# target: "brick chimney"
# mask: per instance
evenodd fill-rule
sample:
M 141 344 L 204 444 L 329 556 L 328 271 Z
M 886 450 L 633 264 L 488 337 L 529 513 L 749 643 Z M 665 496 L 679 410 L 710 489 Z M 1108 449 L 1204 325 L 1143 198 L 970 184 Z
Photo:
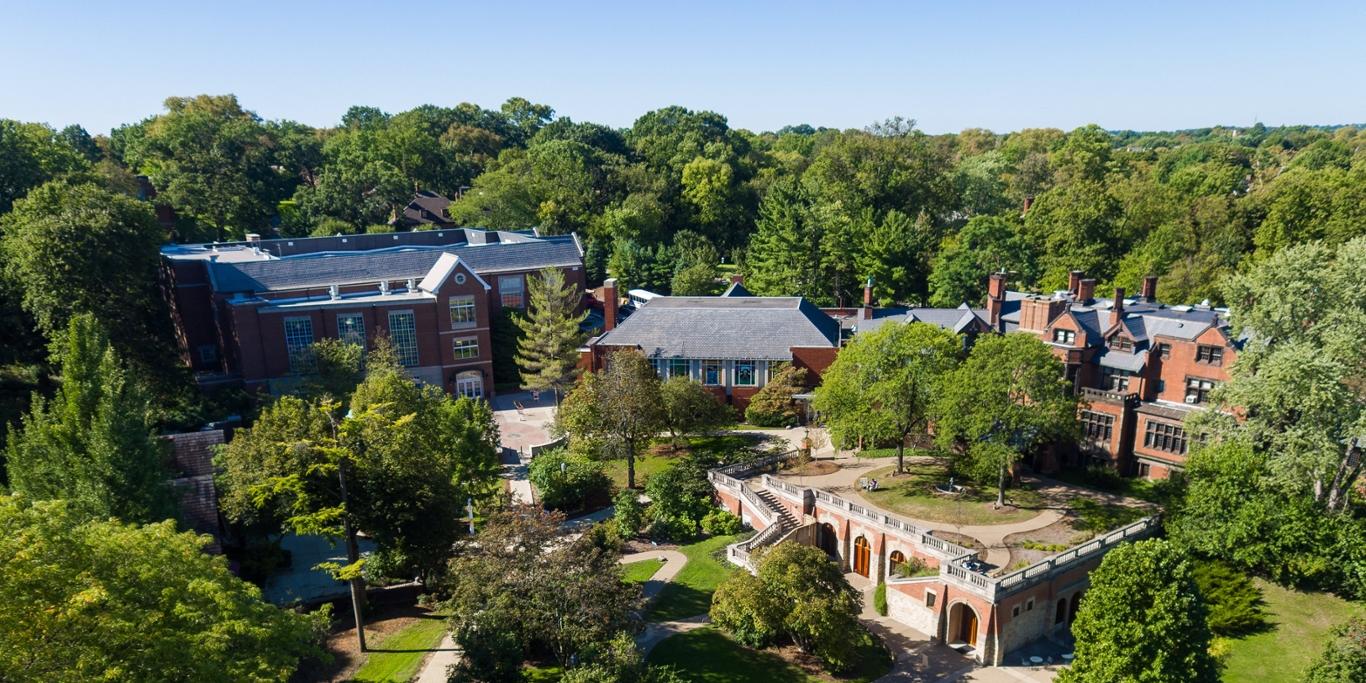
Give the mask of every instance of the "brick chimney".
M 604 312 L 604 331 L 612 331 L 616 325 L 619 302 L 617 284 L 616 278 L 608 278 L 603 282 Z
M 1122 288 L 1116 288 L 1114 294 L 1114 298 L 1110 316 L 1110 327 L 1118 325 L 1123 318 L 1124 310 L 1124 300 L 1125 290 Z
M 873 282 L 873 278 L 869 277 L 865 283 L 863 298 L 862 318 L 866 320 L 872 318 L 873 308 L 873 296 L 872 292 Z
M 986 306 L 990 325 L 995 329 L 999 329 L 1000 318 L 1003 308 L 1007 283 L 1006 273 L 992 273 L 989 278 Z
M 1031 208 L 1034 200 L 1034 196 L 1026 196 L 1023 201 L 1021 216 L 1024 216 Z
M 1143 278 L 1141 292 L 1142 299 L 1149 303 L 1155 303 L 1156 299 L 1158 277 L 1154 275 L 1148 275 Z
M 743 284 L 744 276 L 738 273 L 730 275 L 729 281 L 733 284 Z
M 1096 282 L 1095 278 L 1084 278 L 1079 281 L 1076 293 L 1076 298 L 1079 303 L 1088 304 L 1094 301 Z
M 1075 296 L 1078 296 L 1080 283 L 1084 275 L 1083 270 L 1073 270 L 1069 272 L 1068 283 L 1068 291 Z

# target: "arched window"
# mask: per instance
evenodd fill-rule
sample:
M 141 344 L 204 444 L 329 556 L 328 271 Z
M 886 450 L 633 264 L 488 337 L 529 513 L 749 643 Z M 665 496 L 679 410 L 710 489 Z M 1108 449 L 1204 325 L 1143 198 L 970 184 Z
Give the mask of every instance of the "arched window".
M 904 555 L 901 551 L 893 551 L 889 557 L 889 566 L 888 575 L 896 575 L 898 568 L 906 562 L 906 559 Z
M 459 396 L 474 398 L 483 398 L 484 394 L 482 372 L 475 370 L 460 372 L 456 377 L 455 384 L 455 393 Z

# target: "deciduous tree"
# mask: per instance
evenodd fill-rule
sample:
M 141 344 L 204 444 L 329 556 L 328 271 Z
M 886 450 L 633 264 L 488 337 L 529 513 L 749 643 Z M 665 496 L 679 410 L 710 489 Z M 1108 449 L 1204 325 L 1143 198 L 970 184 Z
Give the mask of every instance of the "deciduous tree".
M 627 459 L 628 488 L 635 488 L 635 459 L 640 449 L 664 427 L 659 375 L 641 354 L 632 350 L 615 351 L 607 360 L 607 367 L 599 372 L 586 374 L 566 398 L 556 418 L 556 429 L 573 437 L 605 445 L 607 455 Z

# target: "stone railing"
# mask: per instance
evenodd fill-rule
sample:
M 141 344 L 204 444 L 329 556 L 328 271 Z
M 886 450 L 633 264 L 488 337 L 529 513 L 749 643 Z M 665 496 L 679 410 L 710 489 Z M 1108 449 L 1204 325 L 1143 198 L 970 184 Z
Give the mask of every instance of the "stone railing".
M 769 474 L 764 474 L 761 480 L 767 489 L 785 494 L 789 497 L 799 501 L 804 499 L 806 489 L 781 480 Z
M 795 450 L 787 452 L 768 455 L 746 462 L 735 463 L 717 468 L 711 471 L 727 475 L 739 479 L 744 479 L 760 472 L 775 471 L 785 462 L 797 457 L 798 452 Z
M 969 570 L 959 560 L 941 566 L 941 574 L 989 598 L 994 599 L 1025 588 L 1068 569 L 1082 562 L 1103 554 L 1122 542 L 1151 535 L 1157 530 L 1159 522 L 1158 517 L 1148 517 L 1053 556 L 1048 557 L 1030 566 L 1001 576 L 993 577 Z
M 944 539 L 932 535 L 929 530 L 922 529 L 906 521 L 883 512 L 869 509 L 863 505 L 815 488 L 814 497 L 817 502 L 848 513 L 852 516 L 871 522 L 886 531 L 913 538 L 919 542 L 921 546 L 934 551 L 946 560 L 953 560 L 975 555 L 976 551 L 960 546 Z
M 751 553 L 760 548 L 777 542 L 789 532 L 785 522 L 780 521 L 770 525 L 745 541 L 733 544 L 727 547 L 728 557 L 732 563 L 751 569 L 755 569 L 750 560 Z

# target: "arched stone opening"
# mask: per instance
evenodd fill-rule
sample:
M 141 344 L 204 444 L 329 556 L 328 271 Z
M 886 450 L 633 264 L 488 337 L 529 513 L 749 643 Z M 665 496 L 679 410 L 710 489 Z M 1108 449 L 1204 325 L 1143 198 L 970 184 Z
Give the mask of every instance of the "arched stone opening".
M 1055 626 L 1064 624 L 1067 620 L 1069 602 L 1067 598 L 1062 598 L 1057 601 L 1054 624 Z
M 950 606 L 949 612 L 947 636 L 946 640 L 951 646 L 964 645 L 975 648 L 978 644 L 978 631 L 979 623 L 977 614 L 971 606 L 964 602 L 957 602 Z
M 888 577 L 896 576 L 898 568 L 906 562 L 905 555 L 899 550 L 897 551 L 892 551 L 889 556 Z
M 839 540 L 834 526 L 827 522 L 820 524 L 818 534 L 818 546 L 834 559 L 838 560 L 840 558 L 839 547 Z
M 1067 622 L 1070 626 L 1075 621 L 1080 605 L 1081 599 L 1084 593 L 1080 591 L 1072 596 L 1068 615 Z

